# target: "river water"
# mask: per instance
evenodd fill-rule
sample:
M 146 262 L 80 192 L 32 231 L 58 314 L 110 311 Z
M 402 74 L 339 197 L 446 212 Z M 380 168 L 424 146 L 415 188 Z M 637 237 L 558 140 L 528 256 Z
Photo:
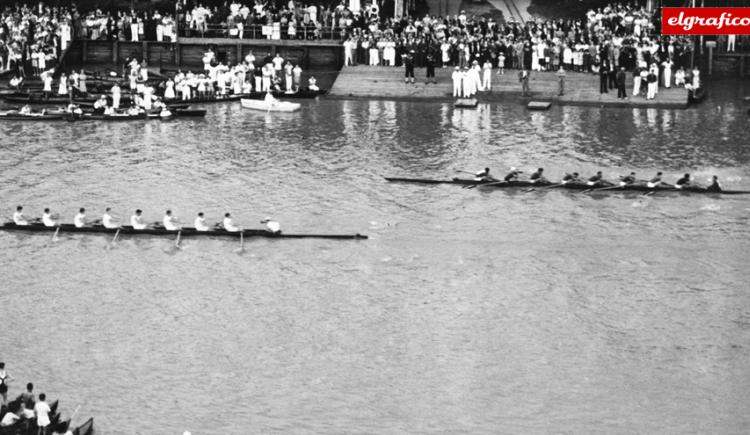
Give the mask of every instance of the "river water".
M 366 241 L 294 240 L 250 240 L 239 254 L 237 240 L 186 239 L 179 250 L 169 238 L 124 236 L 109 250 L 110 237 L 94 235 L 38 235 L 0 232 L 0 357 L 13 377 L 12 398 L 31 380 L 70 416 L 80 404 L 74 425 L 93 415 L 100 434 L 247 434 L 266 434 L 743 433 L 750 431 L 750 298 L 747 254 L 750 250 L 750 197 L 584 194 L 552 190 L 529 192 L 386 183 L 383 176 L 452 177 L 460 170 L 545 167 L 551 179 L 573 170 L 589 175 L 600 168 L 612 176 L 633 170 L 645 178 L 662 169 L 671 181 L 688 170 L 701 182 L 716 173 L 727 187 L 750 189 L 750 128 L 735 85 L 714 90 L 711 101 L 694 110 L 555 108 L 547 112 L 529 112 L 516 102 L 455 111 L 449 104 L 376 101 L 311 101 L 297 114 L 255 114 L 236 105 L 211 106 L 206 120 L 137 123 L 0 124 L 0 197 L 6 219 L 18 203 L 32 216 L 49 206 L 69 222 L 80 205 L 96 216 L 107 206 L 126 219 L 136 207 L 156 221 L 167 207 L 188 223 L 200 209 L 213 220 L 230 210 L 238 223 L 254 228 L 265 215 L 279 220 L 286 232 L 367 233 Z

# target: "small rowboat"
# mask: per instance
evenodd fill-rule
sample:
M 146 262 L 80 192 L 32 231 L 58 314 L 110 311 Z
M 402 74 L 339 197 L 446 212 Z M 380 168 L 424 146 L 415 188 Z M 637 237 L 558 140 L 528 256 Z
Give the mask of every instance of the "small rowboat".
M 14 112 L 8 112 L 0 115 L 0 120 L 15 121 L 59 121 L 66 120 L 69 118 L 67 116 L 58 113 L 50 114 L 32 113 L 34 114 L 22 114 L 18 112 L 12 111 Z
M 731 195 L 744 194 L 750 194 L 750 190 L 723 190 L 719 192 L 709 190 L 703 187 L 693 186 L 678 188 L 669 185 L 665 185 L 651 188 L 644 184 L 634 184 L 623 186 L 593 186 L 583 183 L 569 183 L 564 185 L 547 181 L 534 183 L 530 181 L 496 182 L 457 178 L 449 179 L 424 179 L 389 177 L 385 177 L 386 181 L 393 182 L 427 184 L 453 184 L 465 186 L 474 186 L 481 187 L 485 184 L 487 188 L 496 188 L 500 189 L 511 188 L 516 188 L 543 187 L 582 191 L 587 190 L 595 192 L 599 189 L 608 189 L 604 192 L 626 192 L 630 191 L 641 192 L 669 192 L 686 193 Z
M 12 222 L 8 222 L 0 226 L 0 230 L 7 231 L 40 232 L 54 232 L 59 230 L 60 233 L 84 233 L 113 234 L 119 231 L 120 235 L 178 236 L 178 233 L 182 237 L 200 236 L 209 237 L 228 237 L 239 238 L 242 234 L 245 238 L 252 237 L 286 239 L 314 238 L 323 239 L 367 239 L 368 235 L 356 234 L 323 234 L 307 233 L 303 234 L 281 233 L 274 233 L 266 230 L 254 229 L 232 232 L 221 229 L 217 229 L 206 231 L 199 231 L 194 228 L 186 227 L 180 230 L 167 230 L 163 228 L 150 228 L 142 230 L 137 230 L 129 226 L 124 226 L 118 229 L 112 229 L 101 226 L 88 226 L 79 228 L 71 224 L 64 224 L 54 227 L 49 227 L 39 224 L 34 224 L 19 226 Z
M 475 98 L 458 98 L 454 103 L 454 107 L 459 108 L 476 108 L 478 104 L 478 100 Z
M 270 112 L 291 112 L 299 110 L 301 106 L 299 103 L 295 103 L 283 101 L 272 101 L 249 99 L 242 98 L 241 103 L 242 107 L 245 108 Z

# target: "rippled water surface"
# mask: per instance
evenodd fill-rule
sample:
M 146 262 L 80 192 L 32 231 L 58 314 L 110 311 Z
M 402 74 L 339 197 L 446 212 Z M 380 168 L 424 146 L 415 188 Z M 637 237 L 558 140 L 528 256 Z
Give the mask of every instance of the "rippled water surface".
M 700 182 L 717 173 L 726 187 L 750 189 L 750 129 L 742 102 L 733 103 L 736 88 L 725 88 L 700 108 L 680 111 L 554 107 L 550 112 L 529 112 L 515 103 L 455 111 L 449 104 L 320 100 L 308 102 L 299 114 L 257 114 L 232 105 L 209 107 L 207 119 L 140 124 L 0 123 L 0 198 L 5 219 L 19 203 L 33 216 L 48 206 L 70 221 L 80 205 L 97 215 L 108 205 L 124 218 L 140 207 L 149 220 L 158 220 L 167 207 L 187 222 L 201 209 L 213 219 L 230 210 L 244 226 L 257 227 L 264 216 L 274 216 L 288 232 L 368 233 L 367 241 L 293 240 L 249 240 L 241 254 L 236 240 L 186 239 L 178 251 L 172 239 L 124 236 L 109 250 L 110 237 L 94 235 L 37 235 L 0 232 L 0 356 L 13 376 L 12 397 L 30 380 L 70 412 L 81 404 L 76 422 L 93 415 L 100 434 L 213 434 L 406 433 L 483 434 L 512 433 L 750 433 L 750 304 L 748 272 L 750 197 L 604 194 L 592 195 L 551 190 L 528 192 L 385 183 L 383 176 L 453 177 L 461 170 L 545 167 L 553 179 L 572 169 L 588 175 L 600 168 L 612 176 L 634 170 L 644 177 L 662 169 L 671 178 L 690 170 Z

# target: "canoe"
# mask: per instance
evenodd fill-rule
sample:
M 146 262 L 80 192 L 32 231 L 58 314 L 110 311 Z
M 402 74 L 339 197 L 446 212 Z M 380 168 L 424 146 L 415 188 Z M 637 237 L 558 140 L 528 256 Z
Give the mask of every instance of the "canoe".
M 476 108 L 478 104 L 478 100 L 474 98 L 458 98 L 454 103 L 454 107 L 459 108 Z
M 0 114 L 0 120 L 15 121 L 59 121 L 66 120 L 69 118 L 66 116 L 58 113 L 52 114 L 41 114 L 39 113 L 28 115 L 21 114 L 16 112 L 17 113 L 10 113 Z
M 175 116 L 180 117 L 205 117 L 207 110 L 203 109 L 176 109 L 172 111 Z
M 314 91 L 310 90 L 300 90 L 295 92 L 275 91 L 270 92 L 275 98 L 284 99 L 312 99 L 321 96 L 325 95 L 327 91 L 323 90 Z M 265 92 L 251 92 L 246 94 L 242 94 L 242 98 L 259 99 L 265 98 Z
M 150 228 L 142 230 L 136 230 L 129 226 L 124 226 L 119 229 L 120 235 L 176 236 L 179 234 L 183 237 L 201 236 L 208 237 L 228 237 L 239 238 L 241 234 L 245 238 L 252 237 L 290 239 L 311 238 L 330 239 L 367 239 L 368 235 L 356 234 L 327 234 L 305 233 L 300 234 L 286 233 L 274 233 L 266 230 L 256 229 L 250 229 L 239 232 L 230 232 L 223 230 L 198 231 L 190 227 L 186 227 L 181 230 L 167 230 L 163 228 Z M 0 230 L 9 231 L 38 232 L 55 232 L 59 228 L 59 233 L 82 233 L 113 234 L 119 230 L 105 228 L 101 226 L 89 226 L 78 228 L 71 224 L 63 224 L 58 227 L 49 227 L 39 224 L 32 224 L 24 226 L 19 226 L 12 222 L 7 222 L 0 226 Z
M 89 418 L 88 420 L 73 430 L 73 434 L 76 435 L 93 435 L 94 430 L 93 425 L 93 418 Z
M 271 112 L 291 112 L 299 110 L 301 106 L 299 103 L 295 103 L 283 101 L 277 101 L 267 102 L 264 100 L 246 99 L 242 98 L 241 103 L 242 107 L 250 109 Z
M 630 191 L 641 192 L 666 192 L 731 195 L 742 194 L 750 194 L 750 190 L 723 190 L 719 192 L 710 191 L 704 187 L 690 186 L 679 189 L 669 185 L 651 188 L 644 184 L 635 184 L 623 186 L 593 186 L 583 183 L 570 183 L 563 185 L 547 181 L 543 182 L 534 183 L 530 181 L 516 181 L 505 183 L 495 184 L 496 182 L 457 178 L 449 179 L 425 179 L 390 177 L 385 177 L 386 181 L 393 182 L 427 184 L 453 184 L 465 186 L 473 186 L 482 187 L 482 185 L 491 184 L 486 188 L 497 188 L 501 189 L 510 188 L 517 188 L 544 187 L 557 188 L 569 190 L 589 190 L 596 193 L 597 189 L 606 188 L 608 189 L 601 192 L 626 192 Z

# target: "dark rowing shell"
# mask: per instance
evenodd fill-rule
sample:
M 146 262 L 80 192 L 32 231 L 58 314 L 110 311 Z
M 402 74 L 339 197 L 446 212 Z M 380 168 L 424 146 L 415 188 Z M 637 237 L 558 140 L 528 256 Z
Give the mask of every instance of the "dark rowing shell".
M 255 237 L 289 239 L 310 238 L 335 239 L 367 239 L 368 235 L 356 234 L 306 234 L 274 233 L 264 230 L 251 229 L 240 232 L 230 232 L 223 230 L 197 231 L 193 228 L 187 227 L 180 230 L 168 230 L 161 228 L 152 228 L 141 230 L 136 230 L 129 226 L 124 226 L 119 229 L 119 235 L 143 235 L 166 236 L 175 236 L 179 233 L 183 237 L 199 236 L 210 237 L 228 237 L 239 238 L 241 234 L 245 237 Z M 60 233 L 91 233 L 112 234 L 116 233 L 118 229 L 109 229 L 102 226 L 90 226 L 79 228 L 71 224 L 63 224 L 58 227 L 49 227 L 39 224 L 20 226 L 12 222 L 8 222 L 0 226 L 0 230 L 11 231 L 38 232 L 54 232 L 59 228 Z
M 604 192 L 632 191 L 641 192 L 668 192 L 708 194 L 722 194 L 726 195 L 741 194 L 750 194 L 749 190 L 723 190 L 719 192 L 710 191 L 705 188 L 695 186 L 691 186 L 680 189 L 672 187 L 663 186 L 651 188 L 643 184 L 634 184 L 621 187 L 612 187 Z M 560 186 L 559 183 L 548 182 L 543 182 L 533 183 L 529 181 L 514 181 L 509 183 L 495 184 L 486 187 L 503 189 L 507 188 L 530 187 L 548 187 L 572 190 L 595 190 L 606 186 L 590 186 L 584 183 L 570 183 Z M 458 178 L 441 180 L 431 179 L 402 178 L 394 177 L 386 177 L 385 179 L 390 182 L 398 182 L 424 184 L 441 184 L 474 185 L 480 186 L 492 183 L 491 181 L 478 181 L 470 179 L 462 179 Z
M 89 418 L 88 420 L 74 430 L 73 433 L 75 435 L 93 435 L 94 430 L 93 425 L 93 418 Z

